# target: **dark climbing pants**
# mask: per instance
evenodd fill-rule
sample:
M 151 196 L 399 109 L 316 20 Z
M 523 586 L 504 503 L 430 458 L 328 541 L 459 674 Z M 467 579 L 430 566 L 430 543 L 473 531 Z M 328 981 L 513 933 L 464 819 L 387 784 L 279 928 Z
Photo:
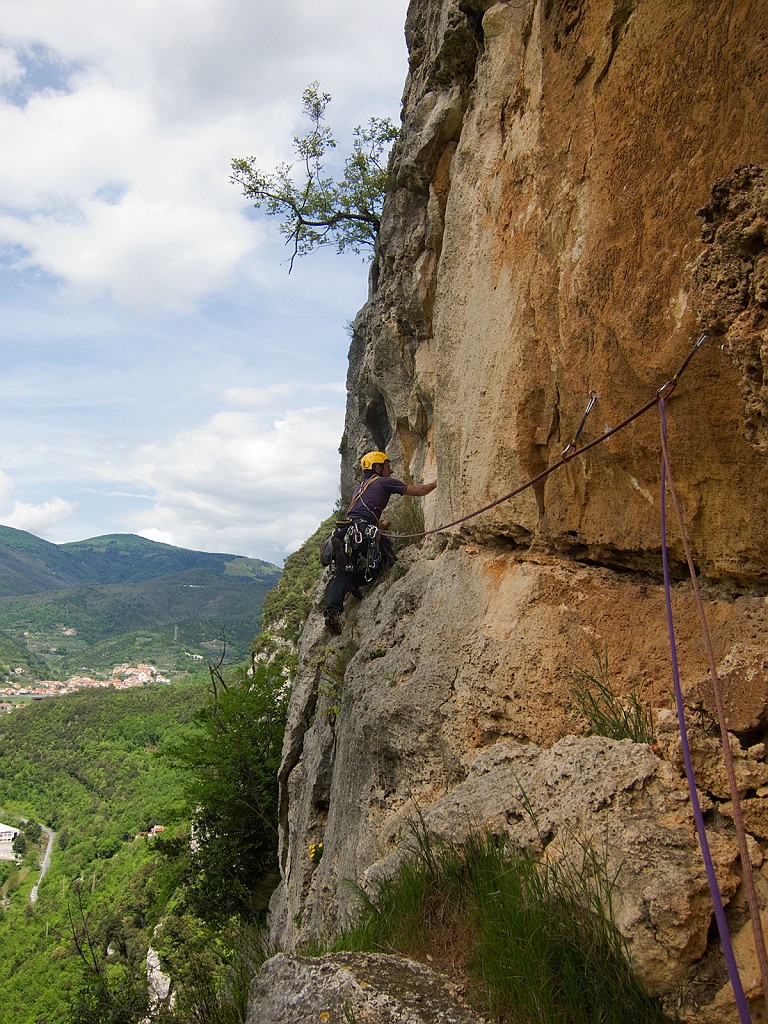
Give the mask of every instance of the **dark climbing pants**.
M 335 573 L 326 587 L 324 602 L 326 609 L 342 612 L 345 595 L 352 589 L 356 589 L 373 582 L 388 563 L 395 561 L 396 557 L 389 539 L 377 533 L 376 541 L 363 534 L 361 543 L 354 550 L 354 568 L 350 571 L 348 565 L 343 567 L 338 564 L 344 559 L 340 556 L 336 563 Z M 374 552 L 369 552 L 372 544 L 376 545 Z M 369 558 L 369 553 L 375 553 L 375 559 Z
M 326 608 L 337 611 L 342 612 L 345 596 L 351 588 L 358 588 L 371 581 L 366 580 L 366 568 L 361 568 L 349 573 L 338 569 L 326 588 L 324 600 Z

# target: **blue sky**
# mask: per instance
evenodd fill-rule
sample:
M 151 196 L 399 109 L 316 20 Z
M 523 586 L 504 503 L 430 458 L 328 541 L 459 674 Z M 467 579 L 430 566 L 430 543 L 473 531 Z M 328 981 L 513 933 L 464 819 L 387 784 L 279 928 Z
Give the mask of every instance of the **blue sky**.
M 279 563 L 311 533 L 336 503 L 348 339 L 346 327 L 366 298 L 368 265 L 355 255 L 339 256 L 330 248 L 297 261 L 289 276 L 286 251 L 275 222 L 255 212 L 229 181 L 231 157 L 254 155 L 263 170 L 292 159 L 292 137 L 302 132 L 301 93 L 313 80 L 334 97 L 327 113 L 342 159 L 354 127 L 374 115 L 398 119 L 407 64 L 403 30 L 408 0 L 143 0 L 134 4 L 105 0 L 5 0 L 0 33 L 0 331 L 3 360 L 0 389 L 0 522 L 59 543 L 110 533 L 134 533 L 192 549 L 238 553 Z

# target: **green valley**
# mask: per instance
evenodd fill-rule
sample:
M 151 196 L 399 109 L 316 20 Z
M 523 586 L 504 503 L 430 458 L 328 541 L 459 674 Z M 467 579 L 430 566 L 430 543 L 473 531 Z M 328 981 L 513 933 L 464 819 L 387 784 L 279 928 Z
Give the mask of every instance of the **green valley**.
M 133 1024 L 146 1018 L 151 1002 L 146 960 L 151 946 L 172 981 L 176 1004 L 155 1009 L 153 1019 L 164 1024 L 241 1024 L 254 960 L 263 955 L 261 922 L 277 869 L 277 775 L 288 699 L 296 662 L 296 639 L 309 610 L 320 572 L 317 555 L 325 523 L 287 562 L 264 606 L 264 631 L 258 618 L 248 637 L 254 658 L 126 690 L 91 689 L 37 702 L 0 718 L 0 822 L 20 831 L 15 860 L 0 860 L 0 1024 Z M 38 592 L 60 598 L 83 587 L 125 586 L 93 582 L 110 574 L 110 559 L 125 566 L 124 578 L 151 579 L 153 546 L 137 538 L 103 538 L 74 566 L 41 543 L 22 534 L 18 547 L 36 555 L 37 580 L 47 586 L 55 574 L 68 585 Z M 277 578 L 278 569 L 231 556 L 201 556 L 209 573 L 221 557 L 221 578 Z M 32 631 L 17 648 L 6 636 L 0 657 L 36 666 L 51 653 Z M 181 570 L 174 550 L 159 546 L 170 579 Z M 49 868 L 40 882 L 40 868 L 49 829 L 55 834 Z M 54 632 L 52 646 L 76 640 Z M 5 596 L 5 610 L 20 598 Z M 70 587 L 74 573 L 81 573 L 81 583 Z M 114 638 L 116 654 L 125 635 Z M 92 656 L 97 643 L 83 649 Z M 100 627 L 90 623 L 93 638 Z
M 149 661 L 165 673 L 190 672 L 197 662 L 217 661 L 223 652 L 225 664 L 247 658 L 251 641 L 257 631 L 265 596 L 279 579 L 281 570 L 270 563 L 234 555 L 191 551 L 129 535 L 110 535 L 79 542 L 57 545 L 9 527 L 0 527 L 0 680 L 63 679 L 77 673 L 108 674 L 116 663 Z
M 109 960 L 106 950 L 110 944 L 125 951 L 122 962 L 134 966 L 145 955 L 152 925 L 158 920 L 162 904 L 156 885 L 157 857 L 149 840 L 135 836 L 179 817 L 183 785 L 182 772 L 160 753 L 189 725 L 194 714 L 206 702 L 209 680 L 202 676 L 183 685 L 152 686 L 119 694 L 106 691 L 85 692 L 43 702 L 0 719 L 0 817 L 5 824 L 24 829 L 25 820 L 47 825 L 56 832 L 52 862 L 33 905 L 30 899 L 47 839 L 43 832 L 36 841 L 26 841 L 20 862 L 0 861 L 0 1023 L 50 1024 L 74 1019 L 71 1011 L 85 966 L 76 946 L 86 930 L 99 959 Z

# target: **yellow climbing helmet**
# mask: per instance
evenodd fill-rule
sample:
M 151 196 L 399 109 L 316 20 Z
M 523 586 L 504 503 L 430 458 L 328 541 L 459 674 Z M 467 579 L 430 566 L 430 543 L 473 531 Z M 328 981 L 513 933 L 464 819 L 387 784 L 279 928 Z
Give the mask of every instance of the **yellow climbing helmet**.
M 375 465 L 382 464 L 386 461 L 389 461 L 389 457 L 385 452 L 379 451 L 372 451 L 364 455 L 361 460 L 361 466 L 364 471 L 371 471 Z

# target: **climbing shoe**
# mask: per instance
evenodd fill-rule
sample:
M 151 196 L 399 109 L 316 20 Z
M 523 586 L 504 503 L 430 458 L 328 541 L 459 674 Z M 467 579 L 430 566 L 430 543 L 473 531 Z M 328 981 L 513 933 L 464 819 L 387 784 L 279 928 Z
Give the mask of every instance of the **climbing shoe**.
M 331 634 L 338 635 L 342 633 L 342 620 L 340 612 L 334 609 L 326 609 L 325 614 L 325 619 L 326 627 Z

